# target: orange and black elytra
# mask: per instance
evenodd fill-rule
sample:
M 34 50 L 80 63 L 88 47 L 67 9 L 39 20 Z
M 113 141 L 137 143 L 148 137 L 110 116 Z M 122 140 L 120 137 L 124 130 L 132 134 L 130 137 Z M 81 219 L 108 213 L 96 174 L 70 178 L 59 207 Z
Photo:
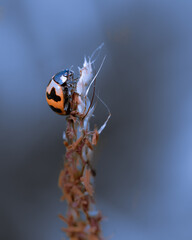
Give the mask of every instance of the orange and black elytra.
M 53 76 L 46 89 L 46 99 L 48 104 L 53 111 L 61 115 L 66 115 L 70 114 L 71 110 L 70 102 L 73 94 L 76 82 L 74 80 L 74 73 L 67 69 L 65 70 L 60 72 Z

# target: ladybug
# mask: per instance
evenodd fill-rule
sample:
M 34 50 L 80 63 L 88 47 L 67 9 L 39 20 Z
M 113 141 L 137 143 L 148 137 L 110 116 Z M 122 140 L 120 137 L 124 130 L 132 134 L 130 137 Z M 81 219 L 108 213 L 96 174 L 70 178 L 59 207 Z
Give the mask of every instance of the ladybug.
M 61 115 L 69 115 L 71 111 L 71 104 L 70 104 L 72 97 L 72 95 L 74 91 L 76 86 L 76 82 L 74 79 L 74 74 L 71 70 L 65 69 L 65 70 L 58 73 L 54 75 L 48 84 L 46 90 L 46 99 L 48 104 L 53 111 Z

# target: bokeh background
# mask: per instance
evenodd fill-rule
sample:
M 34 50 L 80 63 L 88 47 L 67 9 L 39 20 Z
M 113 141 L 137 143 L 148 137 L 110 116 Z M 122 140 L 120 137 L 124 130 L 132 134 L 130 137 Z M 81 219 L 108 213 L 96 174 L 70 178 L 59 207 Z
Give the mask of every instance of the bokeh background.
M 105 45 L 96 64 L 96 69 L 106 53 L 107 58 L 97 80 L 97 92 L 108 105 L 113 116 L 102 134 L 94 156 L 94 164 L 97 170 L 96 185 L 97 208 L 101 209 L 106 219 L 103 223 L 103 234 L 108 238 L 123 240 L 192 240 L 192 24 L 192 1 L 188 0 L 87 0 L 2 0 L 0 4 L 0 148 L 0 239 L 15 240 L 27 240 L 42 239 L 50 240 L 61 239 L 65 236 L 60 229 L 64 224 L 58 219 L 57 214 L 65 212 L 65 204 L 59 201 L 61 193 L 57 186 L 58 176 L 63 163 L 65 149 L 62 143 L 62 133 L 65 127 L 65 118 L 57 115 L 49 109 L 45 99 L 45 89 L 51 75 L 74 64 L 73 70 L 78 73 L 77 66 L 82 66 L 84 55 L 89 56 L 103 41 Z M 108 115 L 102 104 L 97 104 L 96 116 L 91 123 L 100 125 Z

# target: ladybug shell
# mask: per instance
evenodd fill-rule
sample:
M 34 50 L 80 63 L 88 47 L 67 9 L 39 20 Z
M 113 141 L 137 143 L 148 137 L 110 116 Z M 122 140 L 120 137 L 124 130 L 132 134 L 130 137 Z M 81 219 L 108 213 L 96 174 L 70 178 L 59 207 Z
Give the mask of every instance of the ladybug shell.
M 61 86 L 56 82 L 55 82 L 53 78 L 49 83 L 46 89 L 46 99 L 48 104 L 53 111 L 61 115 L 67 115 L 66 111 L 64 109 L 65 100 L 63 90 Z

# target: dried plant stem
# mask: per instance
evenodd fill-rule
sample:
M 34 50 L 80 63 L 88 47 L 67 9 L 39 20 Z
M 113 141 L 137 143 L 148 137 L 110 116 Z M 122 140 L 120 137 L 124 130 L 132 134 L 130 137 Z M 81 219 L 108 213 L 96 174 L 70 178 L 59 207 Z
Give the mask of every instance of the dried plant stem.
M 93 114 L 95 107 L 93 103 L 95 92 L 95 80 L 103 65 L 105 58 L 105 56 L 95 76 L 93 74 L 92 63 L 96 60 L 92 60 L 93 56 L 102 48 L 103 44 L 101 44 L 92 54 L 88 61 L 84 59 L 83 67 L 79 69 L 80 76 L 76 84 L 71 90 L 71 96 L 69 100 L 70 114 L 66 119 L 67 123 L 66 131 L 64 133 L 64 144 L 66 148 L 66 151 L 64 163 L 64 168 L 61 170 L 59 178 L 59 186 L 61 189 L 63 194 L 61 199 L 66 201 L 68 206 L 66 216 L 60 215 L 59 217 L 66 223 L 66 227 L 62 229 L 66 234 L 70 240 L 103 240 L 101 233 L 100 223 L 102 219 L 101 212 L 95 210 L 95 206 L 93 180 L 95 173 L 91 166 L 90 159 L 92 154 L 93 148 L 97 143 L 99 135 L 105 127 L 110 117 L 110 112 L 107 106 L 106 107 L 109 113 L 108 118 L 100 128 L 93 131 L 89 131 L 89 121 Z M 88 95 L 90 88 L 92 84 L 94 84 L 92 97 L 90 102 Z M 97 96 L 102 101 L 102 100 Z
M 59 186 L 61 189 L 63 194 L 61 198 L 62 200 L 66 200 L 68 207 L 66 218 L 59 214 L 59 217 L 67 224 L 66 228 L 61 229 L 66 233 L 70 240 L 99 240 L 103 239 L 101 236 L 101 231 L 100 222 L 102 218 L 101 212 L 95 211 L 93 192 L 94 194 L 93 186 L 93 182 L 94 172 L 91 167 L 90 160 L 90 155 L 93 150 L 93 146 L 97 144 L 98 137 L 99 135 L 96 129 L 92 132 L 87 128 L 85 131 L 84 127 L 84 118 L 79 115 L 71 113 L 71 114 L 67 119 L 67 127 L 65 132 L 66 136 L 64 142 L 65 147 L 66 145 L 66 151 L 64 163 L 64 169 L 60 171 L 59 182 Z

